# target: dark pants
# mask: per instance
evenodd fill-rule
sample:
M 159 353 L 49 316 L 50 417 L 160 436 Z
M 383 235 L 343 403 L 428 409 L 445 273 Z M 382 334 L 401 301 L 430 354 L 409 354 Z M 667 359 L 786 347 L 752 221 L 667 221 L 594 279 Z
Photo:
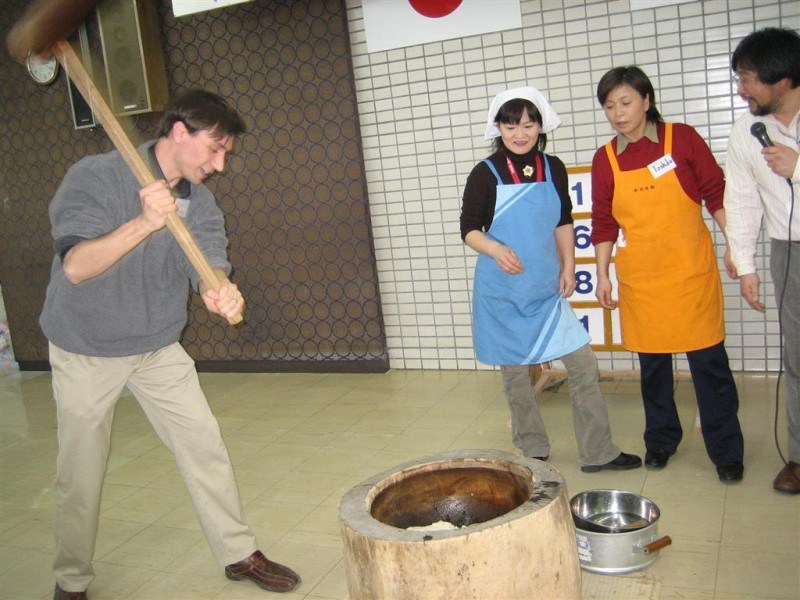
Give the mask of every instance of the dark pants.
M 716 466 L 743 461 L 743 438 L 737 414 L 738 408 L 738 396 L 723 342 L 711 347 L 686 353 L 689 364 L 696 395 L 706 451 Z M 649 450 L 664 450 L 674 453 L 682 438 L 682 429 L 674 398 L 673 385 L 672 354 L 639 353 L 641 372 L 641 385 L 646 422 L 644 435 L 645 447 Z

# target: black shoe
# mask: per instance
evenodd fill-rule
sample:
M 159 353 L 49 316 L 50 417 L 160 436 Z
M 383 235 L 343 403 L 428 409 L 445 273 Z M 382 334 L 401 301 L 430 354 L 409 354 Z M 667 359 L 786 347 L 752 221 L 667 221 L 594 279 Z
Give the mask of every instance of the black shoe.
M 547 456 L 533 456 L 529 458 L 531 458 L 545 462 L 549 459 L 549 455 L 545 455 Z
M 644 463 L 646 467 L 653 469 L 661 469 L 666 466 L 672 453 L 668 451 L 656 449 L 657 450 L 647 450 Z
M 641 458 L 635 455 L 628 454 L 621 452 L 615 459 L 602 465 L 584 465 L 580 467 L 583 472 L 597 472 L 603 470 L 627 470 L 637 468 L 642 464 Z
M 743 463 L 738 462 L 716 466 L 716 467 L 719 478 L 723 483 L 731 483 L 741 481 L 743 478 Z

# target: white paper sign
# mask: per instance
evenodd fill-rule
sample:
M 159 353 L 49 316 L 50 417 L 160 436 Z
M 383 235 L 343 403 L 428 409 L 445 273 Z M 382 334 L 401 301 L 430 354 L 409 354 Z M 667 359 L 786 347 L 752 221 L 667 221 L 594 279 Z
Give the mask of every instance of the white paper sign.
M 511 29 L 518 29 L 522 27 L 520 0 L 362 0 L 362 8 L 368 52 L 374 52 Z
M 207 11 L 231 5 L 247 2 L 251 2 L 254 0 L 172 0 L 174 16 L 177 17 L 200 12 Z

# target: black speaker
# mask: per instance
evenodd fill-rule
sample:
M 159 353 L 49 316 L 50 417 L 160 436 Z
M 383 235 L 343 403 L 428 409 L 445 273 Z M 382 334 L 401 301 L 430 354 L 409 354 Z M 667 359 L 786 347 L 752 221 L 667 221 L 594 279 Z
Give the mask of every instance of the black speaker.
M 168 97 L 168 89 L 165 64 L 161 43 L 157 0 L 102 0 L 96 5 L 96 10 L 109 93 L 109 106 L 115 115 L 129 115 L 163 110 Z
M 79 91 L 73 84 L 71 79 L 67 77 L 67 84 L 75 129 L 87 129 L 96 127 L 96 121 L 92 109 Z M 69 41 L 90 77 L 92 77 L 92 64 L 88 41 L 87 29 L 85 23 L 82 23 L 76 31 L 70 36 Z

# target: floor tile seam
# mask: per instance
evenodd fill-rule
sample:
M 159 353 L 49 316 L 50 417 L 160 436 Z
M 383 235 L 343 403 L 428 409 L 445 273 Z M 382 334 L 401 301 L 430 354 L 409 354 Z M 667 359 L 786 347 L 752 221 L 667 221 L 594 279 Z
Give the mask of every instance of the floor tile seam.
M 300 462 L 294 468 L 282 474 L 279 479 L 275 480 L 266 491 L 265 489 L 264 494 L 271 490 L 275 490 L 283 482 L 287 482 L 287 486 L 292 486 L 291 482 L 287 481 L 292 474 L 300 473 L 307 474 L 308 472 L 297 471 L 297 467 L 301 466 L 305 461 Z M 255 498 L 256 499 L 260 498 L 262 494 Z
M 146 521 L 138 520 L 132 515 L 126 518 L 125 516 L 116 514 L 112 515 L 109 514 L 110 509 L 101 510 L 99 517 L 107 522 L 118 522 L 128 524 L 140 525 L 145 526 L 158 525 L 158 520 L 173 512 L 176 508 L 181 508 L 182 504 L 177 504 L 169 510 L 158 515 L 155 521 Z M 187 528 L 182 527 L 168 526 L 179 529 L 186 530 Z M 139 511 L 141 514 L 147 511 Z M 120 510 L 125 511 L 124 507 Z M 133 512 L 129 510 L 128 512 Z
M 22 550 L 26 551 L 35 552 L 39 552 L 38 548 L 42 547 L 38 544 L 33 546 L 29 545 L 21 545 L 13 543 L 11 540 L 3 540 L 0 544 L 0 549 L 5 548 L 12 549 L 18 551 Z
M 138 569 L 152 574 L 137 587 L 130 591 L 128 595 L 120 598 L 117 600 L 124 600 L 127 598 L 136 598 L 138 592 L 143 589 L 151 582 L 157 578 L 161 578 L 166 574 L 172 574 L 160 570 L 149 568 L 145 569 L 140 567 Z M 114 565 L 119 566 L 127 568 L 125 565 Z
M 155 456 L 138 455 L 134 456 L 122 454 L 117 451 L 114 451 L 112 442 L 112 447 L 109 453 L 105 474 L 106 478 L 118 473 L 120 470 L 130 466 L 136 461 L 146 461 L 154 463 L 158 466 L 166 471 L 165 467 L 175 465 L 175 461 L 172 454 L 168 450 L 166 446 L 156 447 L 145 453 L 148 454 L 154 450 L 160 450 L 163 448 L 166 453 L 163 459 Z M 115 461 L 123 461 L 116 465 L 111 464 Z M 108 470 L 108 466 L 113 466 L 112 470 Z M 152 470 L 148 467 L 148 471 Z
M 690 599 L 694 597 L 698 590 L 699 589 L 680 585 L 671 585 L 662 581 L 660 584 L 660 594 L 658 598 L 662 597 L 662 596 L 670 598 L 683 598 Z M 713 593 L 708 596 L 709 600 L 714 600 Z M 670 594 L 669 591 L 674 591 L 678 594 Z M 767 600 L 771 599 L 763 599 Z
M 316 446 L 308 444 L 293 442 L 288 442 L 283 439 L 289 436 L 294 437 L 296 436 L 304 439 L 309 436 L 314 434 L 300 432 L 296 429 L 301 425 L 297 424 L 284 432 L 277 437 L 269 440 L 265 442 L 265 447 L 281 445 L 310 448 L 316 448 Z
M 304 520 L 298 523 L 284 534 L 284 537 L 289 536 L 292 532 L 296 532 L 306 534 L 319 534 L 336 535 L 339 531 L 339 526 L 337 525 L 336 531 L 321 530 L 317 527 L 314 526 L 314 521 L 309 522 L 307 526 L 303 526 Z M 314 543 L 315 547 L 319 547 L 319 543 Z M 338 517 L 338 510 L 337 512 L 337 519 Z
M 395 441 L 400 433 L 390 432 L 383 430 L 378 431 L 373 427 L 362 429 L 363 425 L 359 425 L 358 423 L 354 423 L 348 430 L 342 432 L 342 436 L 349 435 L 353 436 L 356 438 L 366 435 L 370 437 L 370 439 L 377 440 L 384 442 L 380 449 L 368 448 L 364 448 L 364 450 L 371 450 L 375 452 L 379 452 Z
M 326 424 L 321 423 L 312 425 L 306 422 L 297 424 L 292 430 L 293 434 L 301 438 L 307 438 L 312 440 L 316 439 L 320 439 L 331 436 L 336 436 L 337 438 L 347 431 L 351 429 L 354 424 L 350 421 L 346 422 L 333 422 Z
M 43 509 L 30 517 L 25 518 L 23 521 L 4 530 L 0 533 L 0 537 L 15 529 L 19 528 L 22 523 L 33 523 L 52 528 L 53 523 L 52 512 L 52 505 L 49 508 L 49 513 L 44 511 Z M 42 511 L 41 515 L 37 514 Z
M 47 504 L 45 505 L 33 505 L 32 506 L 29 495 L 19 502 L 24 502 L 24 505 L 7 499 L 1 501 L 2 503 L 12 508 L 21 509 L 35 513 L 41 511 L 47 510 L 52 511 L 53 505 L 53 499 L 52 488 L 46 496 Z M 18 494 L 21 490 L 15 490 L 13 493 Z M 0 482 L 4 480 L 0 478 Z
M 304 501 L 294 498 L 298 495 L 298 491 L 293 493 L 291 501 L 285 501 L 280 499 L 288 496 L 281 490 L 273 487 L 256 497 L 251 499 L 244 503 L 245 508 L 245 512 L 251 511 L 253 507 L 258 507 L 259 504 L 286 504 L 288 508 L 303 507 L 312 510 L 318 507 L 321 504 L 315 500 L 308 501 Z
M 326 578 L 334 573 L 344 559 L 341 559 L 336 563 L 326 572 L 322 575 L 316 583 L 309 591 L 306 597 L 313 596 L 321 598 L 329 598 L 332 600 L 338 600 L 338 596 L 330 596 L 314 592 L 321 586 Z
M 214 561 L 214 570 L 210 572 L 211 571 L 206 570 L 200 573 L 199 577 L 208 582 L 216 582 L 222 576 L 221 586 L 225 587 L 227 581 L 224 576 L 224 567 L 217 564 L 215 558 Z M 162 568 L 154 569 L 161 574 L 168 574 L 191 579 L 196 579 L 198 576 L 193 573 L 188 573 L 184 570 L 180 570 L 180 568 L 170 568 L 178 562 L 177 560 L 169 563 Z M 147 568 L 148 571 L 155 570 Z
M 21 563 L 13 563 L 10 568 L 0 570 L 0 579 L 6 576 L 6 573 L 25 566 L 24 563 L 31 561 L 37 564 L 41 564 L 39 561 L 44 558 L 46 563 L 52 560 L 52 552 L 49 548 L 47 552 L 38 549 L 30 549 L 10 547 L 4 544 L 0 544 L 0 551 L 4 548 L 11 548 L 11 550 L 16 551 L 23 550 L 32 553 L 23 559 Z
M 724 499 L 723 500 L 723 518 L 720 522 L 719 527 L 719 534 L 720 542 L 715 543 L 716 547 L 716 556 L 714 562 L 713 592 L 715 600 L 717 597 L 717 592 L 720 581 L 720 569 L 723 543 L 721 542 L 724 525 L 724 509 L 727 498 L 728 490 L 726 490 Z
M 800 559 L 800 549 L 796 547 L 791 547 L 787 545 L 787 551 L 783 552 L 769 546 L 762 546 L 762 544 L 755 544 L 744 542 L 735 542 L 721 541 L 719 550 L 742 552 L 749 550 L 754 550 L 758 552 L 759 557 L 766 556 L 782 556 L 791 558 Z
M 367 464 L 366 462 L 360 465 L 356 465 L 352 467 L 344 468 L 334 471 L 322 471 L 318 468 L 310 468 L 306 470 L 296 470 L 295 473 L 306 476 L 310 479 L 318 475 L 324 475 L 333 474 L 348 477 L 357 473 Z
M 740 515 L 746 515 L 756 509 L 761 510 L 770 511 L 773 516 L 779 515 L 784 511 L 793 515 L 795 521 L 800 525 L 800 503 L 796 502 L 800 498 L 796 495 L 782 494 L 780 498 L 773 498 L 768 502 L 758 502 L 756 498 L 751 502 L 738 499 L 733 507 L 725 507 L 724 514 L 733 516 Z M 759 490 L 753 494 L 762 492 L 764 490 Z M 778 492 L 772 492 L 777 496 Z M 783 496 L 786 496 L 785 503 Z
M 106 553 L 101 557 L 94 556 L 93 562 L 94 566 L 99 564 L 117 568 L 127 571 L 135 571 L 152 574 L 154 576 L 158 576 L 167 573 L 171 574 L 174 572 L 168 571 L 161 567 L 152 566 L 140 564 L 132 564 L 128 557 L 132 555 L 146 558 L 152 556 L 144 553 L 120 550 L 119 546 L 113 550 Z M 118 562 L 109 559 L 118 550 L 124 553 L 125 560 Z
M 185 577 L 193 577 L 183 572 L 169 570 L 167 567 L 175 561 L 171 561 L 162 567 L 154 566 L 145 563 L 144 561 L 152 556 L 143 553 L 131 552 L 124 552 L 124 562 L 116 562 L 109 559 L 109 555 L 102 559 L 95 558 L 92 565 L 104 565 L 108 567 L 118 568 L 126 572 L 135 571 L 152 575 L 144 583 L 148 582 L 155 578 L 160 578 L 171 575 Z M 130 560 L 131 556 L 137 557 L 141 557 L 141 562 L 135 562 Z M 171 558 L 166 556 L 165 560 Z
M 323 451 L 329 451 L 333 449 L 332 445 L 338 440 L 344 439 L 345 435 L 352 430 L 353 424 L 351 426 L 337 433 L 335 433 L 333 438 L 325 441 L 320 446 L 308 446 L 311 448 L 315 448 L 315 451 L 309 454 L 305 460 L 295 466 L 292 470 L 294 470 L 305 462 Z M 307 435 L 295 432 L 294 435 Z
M 134 554 L 144 556 L 151 556 L 151 554 L 147 554 L 136 552 L 125 551 L 122 547 L 130 542 L 154 525 L 146 523 L 144 527 L 130 534 L 123 539 L 116 539 L 113 547 L 109 545 L 108 549 L 103 548 L 103 553 L 96 551 L 94 559 L 95 562 L 100 561 L 115 565 L 107 559 L 118 551 L 128 554 Z M 202 539 L 203 534 L 201 529 L 193 530 L 182 529 L 181 531 L 196 533 L 200 535 Z M 117 565 L 123 568 L 128 568 L 129 563 L 125 562 Z M 177 529 L 173 527 L 159 526 L 162 528 Z

